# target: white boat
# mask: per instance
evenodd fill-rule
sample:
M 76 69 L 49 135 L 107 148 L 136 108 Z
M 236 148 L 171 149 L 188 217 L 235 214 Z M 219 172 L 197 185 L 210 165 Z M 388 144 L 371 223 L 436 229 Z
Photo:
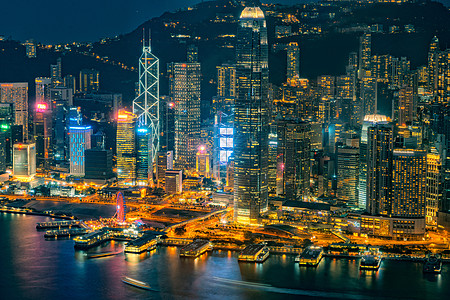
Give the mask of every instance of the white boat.
M 149 284 L 145 282 L 140 281 L 126 276 L 122 278 L 122 282 L 123 282 L 132 286 L 143 289 L 148 290 L 156 291 L 155 289 L 151 288 Z

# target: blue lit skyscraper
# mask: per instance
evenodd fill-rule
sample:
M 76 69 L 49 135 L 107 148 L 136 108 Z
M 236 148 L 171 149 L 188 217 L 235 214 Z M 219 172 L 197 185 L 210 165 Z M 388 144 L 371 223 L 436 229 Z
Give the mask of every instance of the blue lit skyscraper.
M 150 141 L 149 130 L 146 126 L 141 126 L 137 128 L 136 137 L 136 169 L 137 185 L 147 185 L 149 180 L 149 153 Z
M 70 165 L 70 175 L 77 176 L 81 177 L 85 175 L 85 150 L 91 148 L 91 135 L 92 131 L 91 126 L 86 126 L 81 125 L 77 126 L 69 126 L 69 133 Z
M 236 56 L 236 68 L 237 90 L 235 103 L 234 126 L 234 198 L 235 220 L 240 223 L 247 224 L 258 224 L 260 213 L 267 211 L 268 195 L 268 134 L 269 130 L 268 97 L 268 47 L 266 22 L 262 10 L 258 7 L 247 7 L 241 14 L 237 33 Z

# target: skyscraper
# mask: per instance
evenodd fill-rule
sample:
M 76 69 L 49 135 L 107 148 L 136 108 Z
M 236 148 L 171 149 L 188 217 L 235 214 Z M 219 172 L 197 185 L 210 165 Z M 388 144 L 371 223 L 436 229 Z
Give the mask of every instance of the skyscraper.
M 30 40 L 26 40 L 23 44 L 26 48 L 26 54 L 28 58 L 36 58 L 36 42 L 32 39 L 28 39 Z
M 27 144 L 29 143 L 23 143 L 25 144 L 19 143 L 21 144 L 15 144 L 13 148 L 13 175 L 17 177 L 33 177 L 36 173 L 36 157 L 35 144 L 33 143 Z
M 117 136 L 116 140 L 117 146 L 116 145 L 117 153 L 117 171 L 119 180 L 129 180 L 133 185 L 136 180 L 136 119 L 136 115 L 132 114 L 132 113 L 125 110 L 119 110 L 117 122 Z
M 268 197 L 268 135 L 269 131 L 268 94 L 268 47 L 266 21 L 262 10 L 258 7 L 246 7 L 241 14 L 237 31 L 236 60 L 237 93 L 235 103 L 235 117 L 234 126 L 235 130 L 234 149 L 234 198 L 235 220 L 240 223 L 253 224 L 258 223 L 260 213 L 267 211 Z
M 198 147 L 198 151 L 196 155 L 196 172 L 201 176 L 203 176 L 209 178 L 211 174 L 210 161 L 210 155 L 207 150 L 206 146 L 202 145 Z
M 98 92 L 99 90 L 99 71 L 92 69 L 82 69 L 79 74 L 79 91 L 82 93 L 89 93 Z
M 388 214 L 395 217 L 406 217 L 410 218 L 417 217 L 425 217 L 425 199 L 427 163 L 427 156 L 425 150 L 407 149 L 393 149 L 393 169 L 391 210 Z
M 91 138 L 92 130 L 90 126 L 77 125 L 79 126 L 70 126 L 68 132 L 69 136 L 70 166 L 70 175 L 81 177 L 85 175 L 85 150 L 90 149 L 91 147 Z
M 35 107 L 34 124 L 34 138 L 36 145 L 36 162 L 38 167 L 42 167 L 46 168 L 52 155 L 52 149 L 51 145 L 52 139 L 52 117 L 50 105 L 45 102 L 37 102 Z M 49 100 L 46 102 L 50 102 Z
M 360 208 L 366 208 L 367 200 L 367 178 L 368 156 L 368 129 L 370 126 L 374 126 L 378 123 L 387 124 L 387 117 L 380 115 L 367 115 L 364 119 L 362 126 L 360 145 L 360 155 L 359 178 L 359 199 L 358 204 Z
M 337 149 L 337 192 L 339 199 L 345 201 L 349 206 L 354 207 L 358 207 L 358 189 L 359 167 L 359 149 L 355 147 L 347 146 L 339 146 Z
M 165 188 L 165 174 L 167 170 L 172 170 L 173 168 L 173 151 L 159 151 L 157 155 L 157 169 L 156 173 L 157 185 L 158 188 Z
M 236 93 L 236 66 L 229 64 L 222 64 L 221 66 L 217 66 L 217 96 L 213 98 L 213 112 L 217 113 L 221 111 L 227 114 L 231 114 L 234 104 Z
M 438 37 L 434 36 L 430 44 L 428 54 L 428 66 L 427 64 L 428 72 L 428 91 L 431 92 L 435 92 L 435 91 L 437 87 L 437 79 L 438 73 L 437 75 L 438 69 L 437 71 L 440 49 Z
M 58 57 L 56 65 L 50 65 L 50 69 L 51 81 L 52 87 L 56 87 L 61 86 L 63 85 L 62 76 L 62 59 Z
M 277 120 L 277 196 L 284 197 L 289 200 L 307 200 L 310 193 L 310 159 L 311 141 L 310 136 L 311 130 L 311 126 L 309 122 L 300 121 L 295 119 L 289 120 Z
M 371 70 L 371 34 L 369 33 L 365 33 L 360 37 L 359 58 L 359 66 L 358 77 L 360 78 L 368 76 L 371 76 L 370 72 Z
M 13 104 L 14 110 L 14 116 L 15 120 L 14 124 L 22 126 L 23 130 L 23 140 L 26 141 L 28 137 L 28 83 L 24 82 L 17 83 L 0 83 L 0 103 L 6 103 Z
M 429 225 L 437 225 L 437 219 L 439 206 L 439 202 L 442 198 L 443 186 L 442 181 L 443 183 L 442 161 L 441 157 L 436 151 L 432 151 L 432 153 L 427 153 L 427 163 L 426 186 L 425 198 L 426 214 L 426 223 Z
M 45 103 L 50 104 L 50 96 L 51 78 L 45 77 L 37 77 L 39 78 L 35 78 L 35 83 L 36 99 L 36 103 Z
M 133 113 L 137 116 L 138 136 L 138 172 L 137 177 L 140 184 L 147 184 L 149 180 L 153 180 L 153 166 L 155 162 L 157 152 L 160 146 L 160 112 L 159 89 L 159 60 L 151 51 L 150 40 L 148 45 L 143 44 L 143 51 L 139 60 L 139 84 L 138 95 L 133 102 Z
M 175 120 L 175 157 L 176 165 L 182 169 L 195 169 L 197 147 L 199 143 L 200 133 L 200 110 L 201 90 L 200 86 L 201 68 L 200 63 L 173 63 L 173 94 L 176 111 Z
M 150 145 L 150 138 L 149 129 L 145 126 L 139 124 L 136 128 L 136 176 L 138 185 L 147 185 L 152 178 L 152 168 L 151 170 L 152 164 L 149 164 L 150 155 L 149 151 Z
M 413 92 L 413 88 L 409 86 L 404 86 L 399 90 L 398 97 L 398 119 L 397 124 L 402 125 L 411 124 L 416 118 L 417 105 L 414 93 Z
M 362 77 L 360 84 L 360 102 L 362 106 L 362 115 L 361 119 L 364 119 L 364 116 L 368 115 L 377 114 L 377 79 L 374 77 Z
M 390 124 L 376 124 L 367 128 L 367 190 L 367 211 L 373 215 L 387 215 L 391 212 L 392 204 L 392 163 L 393 139 L 393 126 Z
M 288 80 L 300 75 L 300 52 L 299 48 L 298 43 L 294 42 L 292 42 L 288 44 L 287 49 L 287 78 Z

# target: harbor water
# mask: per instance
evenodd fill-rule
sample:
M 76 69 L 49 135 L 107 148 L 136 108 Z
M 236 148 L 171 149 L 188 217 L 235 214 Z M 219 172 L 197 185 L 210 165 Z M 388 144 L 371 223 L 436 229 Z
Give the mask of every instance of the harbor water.
M 1 246 L 0 251 L 0 283 L 1 299 L 204 299 L 382 299 L 446 299 L 450 294 L 450 264 L 444 264 L 440 275 L 424 274 L 422 270 L 422 263 L 401 261 L 383 261 L 378 272 L 359 270 L 359 260 L 324 258 L 318 267 L 301 267 L 294 262 L 296 256 L 282 255 L 272 255 L 262 264 L 238 262 L 236 252 L 224 251 L 216 251 L 205 254 L 196 259 L 188 258 L 180 258 L 176 247 L 160 247 L 148 253 L 136 254 L 123 254 L 88 260 L 82 251 L 75 251 L 71 240 L 44 240 L 42 231 L 35 231 L 36 222 L 51 221 L 47 217 L 0 213 Z M 144 290 L 122 283 L 122 276 L 127 276 L 147 283 L 158 292 Z M 90 252 L 118 251 L 123 247 L 123 243 L 111 242 L 90 250 Z

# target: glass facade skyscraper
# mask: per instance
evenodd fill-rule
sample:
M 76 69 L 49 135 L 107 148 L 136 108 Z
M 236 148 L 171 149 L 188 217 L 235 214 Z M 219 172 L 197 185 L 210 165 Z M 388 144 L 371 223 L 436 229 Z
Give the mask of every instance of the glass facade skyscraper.
M 116 141 L 117 145 L 117 171 L 119 180 L 130 180 L 133 185 L 136 180 L 136 146 L 135 142 L 136 136 L 136 115 L 132 114 L 132 113 L 125 110 L 119 110 L 118 118 L 117 123 L 117 137 Z
M 258 7 L 247 7 L 241 14 L 237 33 L 236 56 L 236 72 L 237 90 L 235 103 L 234 134 L 234 196 L 235 220 L 240 223 L 247 224 L 253 224 L 258 223 L 260 213 L 267 211 L 268 195 L 268 133 L 269 129 L 268 96 L 268 47 L 266 21 L 262 10 Z

